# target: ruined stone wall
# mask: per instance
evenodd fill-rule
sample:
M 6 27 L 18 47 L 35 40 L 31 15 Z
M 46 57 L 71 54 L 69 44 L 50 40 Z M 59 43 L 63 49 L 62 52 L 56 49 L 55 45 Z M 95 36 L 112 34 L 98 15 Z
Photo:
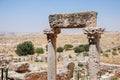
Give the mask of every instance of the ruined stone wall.
M 63 14 L 58 14 L 50 15 L 49 17 L 49 21 L 51 28 L 81 28 L 91 26 L 92 27 L 96 27 L 97 19 L 97 13 L 93 11 L 89 12 L 83 12 L 77 13 Z

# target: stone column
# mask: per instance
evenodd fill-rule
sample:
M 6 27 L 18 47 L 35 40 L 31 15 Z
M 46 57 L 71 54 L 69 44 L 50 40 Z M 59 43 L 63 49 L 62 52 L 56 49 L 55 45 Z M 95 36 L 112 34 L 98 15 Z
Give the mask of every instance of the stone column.
M 57 33 L 55 32 L 57 32 L 55 28 L 55 30 L 51 30 L 47 29 L 43 31 L 45 32 L 44 33 L 47 35 L 48 45 L 48 55 L 47 59 L 48 67 L 48 77 L 47 75 L 48 80 L 56 80 L 56 41 Z
M 90 80 L 98 80 L 98 76 L 99 78 L 98 74 L 100 69 L 100 51 L 99 44 L 101 36 L 102 32 L 103 34 L 104 29 L 100 28 L 95 28 L 92 27 L 84 29 L 84 33 L 86 34 L 89 41 L 89 46 L 90 44 L 89 49 L 89 56 L 88 65 L 89 69 L 87 70 L 89 70 Z

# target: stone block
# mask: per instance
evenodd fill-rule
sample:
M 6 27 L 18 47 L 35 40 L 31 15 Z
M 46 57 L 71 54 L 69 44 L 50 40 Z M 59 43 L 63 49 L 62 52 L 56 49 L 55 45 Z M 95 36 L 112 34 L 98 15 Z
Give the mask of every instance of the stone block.
M 22 73 L 29 71 L 28 69 L 30 65 L 28 62 L 16 62 L 18 63 L 13 63 L 9 64 L 9 70 L 12 70 L 17 72 Z
M 81 28 L 91 26 L 92 27 L 96 27 L 97 17 L 97 12 L 92 11 L 90 12 L 80 12 L 76 13 L 62 14 L 57 14 L 49 15 L 49 21 L 51 28 Z

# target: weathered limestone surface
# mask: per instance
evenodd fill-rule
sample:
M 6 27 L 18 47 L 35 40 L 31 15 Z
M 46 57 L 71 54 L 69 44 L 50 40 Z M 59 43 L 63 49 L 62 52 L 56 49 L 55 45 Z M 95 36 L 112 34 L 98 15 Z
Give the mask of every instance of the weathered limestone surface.
M 89 68 L 90 80 L 98 80 L 99 78 L 100 64 L 100 53 L 99 55 L 100 51 L 99 44 L 101 36 L 102 32 L 103 34 L 104 29 L 100 28 L 96 28 L 90 27 L 86 29 L 83 30 L 86 32 L 83 32 L 87 35 L 89 42 L 90 47 L 89 48 L 89 57 L 88 64 Z
M 48 56 L 47 60 L 48 64 L 48 80 L 56 80 L 56 39 L 57 35 L 55 30 L 44 30 L 44 32 L 47 36 L 48 44 Z
M 50 15 L 49 17 L 49 21 L 51 28 L 81 28 L 90 26 L 95 27 L 96 27 L 97 17 L 97 12 L 92 11 L 90 12 L 81 12 L 77 13 L 63 14 L 58 14 Z
M 26 80 L 24 79 L 25 73 L 18 73 L 14 71 L 9 71 L 8 76 L 9 80 Z
M 27 73 L 25 76 L 25 80 L 48 80 L 47 77 L 47 72 L 29 72 L 31 73 Z M 70 80 L 70 72 L 68 71 L 64 73 L 57 74 L 57 76 L 55 80 Z
M 28 62 L 18 62 L 16 63 L 11 63 L 9 66 L 9 70 L 11 70 L 22 73 L 30 70 L 28 70 L 28 69 L 30 65 Z

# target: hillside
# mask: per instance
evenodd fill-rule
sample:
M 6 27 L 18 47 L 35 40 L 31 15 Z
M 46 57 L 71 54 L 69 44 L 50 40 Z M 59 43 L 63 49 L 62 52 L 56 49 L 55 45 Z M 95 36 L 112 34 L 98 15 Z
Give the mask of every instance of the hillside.
M 47 45 L 46 35 L 42 34 L 22 34 L 18 33 L 20 34 L 9 34 L 1 35 L 0 38 L 0 53 L 11 54 L 13 54 L 15 49 L 16 49 L 17 44 L 21 43 L 25 41 L 32 41 L 35 47 L 43 47 L 45 50 L 45 46 Z M 76 33 L 78 34 L 59 34 L 57 38 L 57 46 L 65 46 L 63 45 L 68 43 L 71 44 L 75 46 L 82 44 L 88 44 L 88 41 L 87 36 L 81 33 L 80 34 Z M 118 46 L 120 45 L 120 32 L 104 32 L 106 33 L 102 34 L 100 45 L 103 51 L 107 50 L 108 49 L 113 47 Z

